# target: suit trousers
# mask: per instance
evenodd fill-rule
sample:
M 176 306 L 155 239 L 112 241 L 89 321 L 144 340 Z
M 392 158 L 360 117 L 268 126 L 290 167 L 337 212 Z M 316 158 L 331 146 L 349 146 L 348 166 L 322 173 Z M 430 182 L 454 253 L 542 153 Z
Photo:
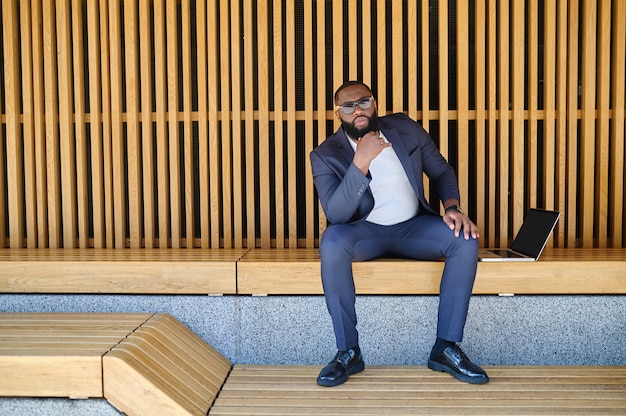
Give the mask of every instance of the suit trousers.
M 440 216 L 430 215 L 419 215 L 404 222 L 388 226 L 379 225 L 365 221 L 348 224 L 330 224 L 323 234 L 320 242 L 321 276 L 327 307 L 331 317 L 338 350 L 346 350 L 359 344 L 355 303 L 355 288 L 352 270 L 352 262 L 369 260 L 382 257 L 406 258 L 420 260 L 436 260 L 444 258 L 445 262 L 440 287 L 437 327 L 437 336 L 451 342 L 461 342 L 477 268 L 478 246 L 478 239 L 465 240 L 464 236 L 455 237 L 454 232 L 445 224 Z M 417 271 L 415 279 L 421 278 Z

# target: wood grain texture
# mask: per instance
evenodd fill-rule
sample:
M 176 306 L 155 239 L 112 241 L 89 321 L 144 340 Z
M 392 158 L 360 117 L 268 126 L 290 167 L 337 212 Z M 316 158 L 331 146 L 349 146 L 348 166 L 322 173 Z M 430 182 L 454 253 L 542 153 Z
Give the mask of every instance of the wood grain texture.
M 208 415 L 241 415 L 245 414 L 264 415 L 327 415 L 331 414 L 354 415 L 472 415 L 622 415 L 626 406 L 626 367 L 574 367 L 494 366 L 484 367 L 492 379 L 486 385 L 472 385 L 461 383 L 444 373 L 437 373 L 421 366 L 390 367 L 380 366 L 366 367 L 366 371 L 351 376 L 345 384 L 332 388 L 318 387 L 315 382 L 320 366 L 264 366 L 236 365 Z
M 515 263 L 479 262 L 473 294 L 626 294 L 626 252 L 621 249 L 546 249 L 537 262 Z M 255 249 L 246 254 L 237 264 L 238 294 L 322 294 L 318 251 L 305 249 L 284 251 Z M 439 285 L 444 263 L 394 259 L 379 259 L 371 261 L 352 263 L 357 294 L 393 294 L 404 295 L 417 294 L 434 295 L 439 293 Z
M 46 397 L 72 397 L 76 398 L 103 397 L 102 372 L 102 357 L 125 337 L 149 318 L 151 314 L 89 314 L 67 313 L 0 313 L 0 396 Z
M 575 2 L 506 1 L 404 2 L 398 0 L 301 2 L 260 0 L 252 4 L 223 0 L 199 4 L 169 0 L 22 1 L 5 0 L 0 8 L 3 35 L 0 134 L 4 144 L 0 149 L 1 200 L 0 247 L 191 248 L 315 248 L 327 225 L 315 191 L 308 153 L 339 126 L 332 95 L 346 79 L 361 79 L 373 88 L 379 115 L 402 111 L 422 124 L 457 171 L 462 203 L 479 228 L 482 245 L 507 245 L 530 207 L 559 210 L 563 215 L 550 245 L 554 247 L 624 247 L 624 136 L 625 9 L 623 0 Z M 429 180 L 424 181 L 425 195 L 436 198 Z
M 246 249 L 205 250 L 165 249 L 116 250 L 106 249 L 81 250 L 57 249 L 13 250 L 0 250 L 0 293 L 107 293 L 224 294 L 234 294 L 236 290 L 236 262 L 245 253 Z
M 143 326 L 131 334 L 116 346 L 103 359 L 104 397 L 127 415 L 163 414 L 174 415 L 206 415 L 230 371 L 231 363 L 179 322 L 165 314 L 156 314 Z
M 118 313 L 0 313 L 0 396 L 37 397 L 105 398 L 126 415 L 166 414 L 171 415 L 206 415 L 232 368 L 231 362 L 181 323 L 168 314 Z

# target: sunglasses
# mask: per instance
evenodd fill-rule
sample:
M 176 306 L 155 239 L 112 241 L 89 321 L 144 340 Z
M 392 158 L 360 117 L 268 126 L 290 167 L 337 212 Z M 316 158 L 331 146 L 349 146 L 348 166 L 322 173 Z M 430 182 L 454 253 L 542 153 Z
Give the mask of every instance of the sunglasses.
M 347 102 L 336 107 L 337 110 L 341 109 L 342 112 L 347 115 L 354 113 L 357 105 L 363 110 L 370 108 L 374 99 L 373 95 L 368 97 L 364 97 L 354 102 Z

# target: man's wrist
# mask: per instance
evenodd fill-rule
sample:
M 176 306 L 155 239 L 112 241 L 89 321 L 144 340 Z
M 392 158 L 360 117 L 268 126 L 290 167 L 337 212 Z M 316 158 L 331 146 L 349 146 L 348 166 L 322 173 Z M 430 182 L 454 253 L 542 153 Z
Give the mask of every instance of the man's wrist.
M 464 213 L 462 209 L 459 205 L 453 204 L 455 205 L 451 205 L 445 208 L 445 212 L 447 212 L 451 210 L 454 210 L 458 212 L 463 214 Z

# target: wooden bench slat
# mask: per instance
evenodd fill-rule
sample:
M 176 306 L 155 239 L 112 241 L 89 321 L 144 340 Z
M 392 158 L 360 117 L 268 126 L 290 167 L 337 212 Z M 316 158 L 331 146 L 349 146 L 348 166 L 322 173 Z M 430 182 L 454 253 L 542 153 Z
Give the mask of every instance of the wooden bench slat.
M 116 331 L 109 329 L 101 330 L 97 327 L 75 331 L 59 330 L 47 330 L 46 328 L 28 327 L 28 330 L 20 330 L 13 327 L 8 328 L 4 327 L 0 327 L 0 344 L 6 341 L 10 341 L 15 338 L 23 339 L 33 343 L 36 340 L 41 340 L 45 342 L 81 342 L 102 341 L 108 339 L 119 339 L 129 332 L 127 331 Z
M 214 351 L 207 352 L 189 347 L 184 338 L 176 338 L 170 331 L 160 330 L 153 328 L 142 328 L 136 333 L 143 338 L 150 340 L 151 343 L 162 346 L 167 345 L 169 349 L 168 359 L 173 361 L 186 372 L 196 373 L 198 378 L 210 384 L 218 390 L 223 386 L 223 381 L 230 371 L 231 366 L 223 361 L 222 356 L 218 352 Z M 183 356 L 187 358 L 183 361 L 178 358 Z
M 221 378 L 225 377 L 232 370 L 232 363 L 220 353 L 181 323 L 170 315 L 166 314 L 158 314 L 142 326 L 141 330 L 145 331 L 152 329 L 163 335 L 177 340 L 176 345 L 184 346 L 186 353 L 200 365 L 204 365 L 207 371 L 214 371 Z
M 211 410 L 211 415 L 243 414 L 302 414 L 307 415 L 348 414 L 372 415 L 379 414 L 438 414 L 447 415 L 470 414 L 484 415 L 547 414 L 587 415 L 592 414 L 620 414 L 626 407 L 626 366 L 553 366 L 549 367 L 531 366 L 486 366 L 492 380 L 486 385 L 471 385 L 458 382 L 447 374 L 434 372 L 422 366 L 371 366 L 361 373 L 353 375 L 347 383 L 332 389 L 317 386 L 315 382 L 320 366 L 270 366 L 236 365 Z
M 145 262 L 190 262 L 203 261 L 207 262 L 218 261 L 229 262 L 239 260 L 249 249 L 119 249 L 75 249 L 71 248 L 59 249 L 50 249 L 38 248 L 36 249 L 6 249 L 0 250 L 0 262 L 11 261 L 80 262 L 113 261 L 126 262 L 130 261 Z
M 62 323 L 68 325 L 87 322 L 91 325 L 109 325 L 112 323 L 121 324 L 126 323 L 132 326 L 139 320 L 146 320 L 153 315 L 149 313 L 118 313 L 114 312 L 108 313 L 100 313 L 96 312 L 84 313 L 60 312 L 2 312 L 0 315 L 0 324 L 5 325 L 11 325 L 22 326 L 31 324 L 38 325 L 42 322 L 46 324 L 53 324 Z

